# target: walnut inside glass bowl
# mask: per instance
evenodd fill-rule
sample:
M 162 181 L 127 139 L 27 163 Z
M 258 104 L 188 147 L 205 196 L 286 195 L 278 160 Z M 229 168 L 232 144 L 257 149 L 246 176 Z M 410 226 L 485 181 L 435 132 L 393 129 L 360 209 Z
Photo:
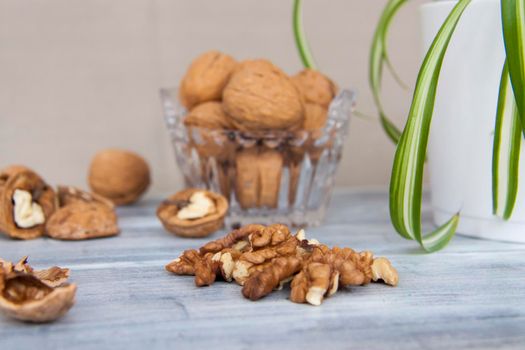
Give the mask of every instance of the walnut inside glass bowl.
M 340 160 L 349 119 L 353 108 L 355 95 L 352 91 L 343 89 L 338 94 L 336 85 L 322 73 L 312 70 L 304 70 L 291 77 L 269 60 L 261 59 L 239 61 L 232 65 L 226 64 L 227 58 L 222 55 L 205 54 L 195 59 L 185 76 L 192 76 L 195 96 L 200 97 L 192 103 L 188 103 L 188 82 L 185 78 L 178 89 L 162 89 L 161 93 L 166 122 L 179 166 L 188 188 L 204 188 L 223 193 L 229 204 L 229 214 L 225 221 L 227 225 L 247 224 L 251 222 L 268 223 L 277 217 L 280 222 L 300 226 L 321 224 L 333 186 L 335 173 Z
M 161 203 L 157 210 L 157 215 L 165 228 L 168 231 L 182 237 L 205 237 L 222 228 L 224 223 L 224 218 L 228 209 L 228 203 L 225 197 L 216 193 L 200 189 L 186 189 L 171 196 L 166 200 Z

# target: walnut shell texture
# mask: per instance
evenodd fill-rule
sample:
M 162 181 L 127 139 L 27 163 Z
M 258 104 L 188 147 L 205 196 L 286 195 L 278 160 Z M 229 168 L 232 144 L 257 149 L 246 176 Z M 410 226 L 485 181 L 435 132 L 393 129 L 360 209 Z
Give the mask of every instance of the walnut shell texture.
M 27 263 L 26 258 L 23 258 L 24 264 L 22 267 L 19 262 L 15 267 L 12 263 L 0 260 L 0 310 L 8 316 L 21 321 L 40 323 L 53 321 L 62 316 L 75 304 L 76 285 L 59 283 L 59 281 L 63 282 L 67 279 L 68 269 L 62 269 L 55 267 L 35 273 Z M 44 279 L 53 277 L 53 283 Z M 64 271 L 67 271 L 66 275 L 64 279 Z
M 96 154 L 91 163 L 89 171 L 88 180 L 90 187 L 93 192 L 109 199 L 117 205 L 123 205 L 130 204 L 138 200 L 147 189 L 150 183 L 150 170 L 148 164 L 142 157 L 135 153 L 123 150 L 115 149 L 107 149 Z
M 49 220 L 46 225 L 46 231 L 47 235 L 55 239 L 66 240 L 80 240 L 104 237 L 117 235 L 119 231 L 116 214 L 112 209 L 103 204 L 92 202 L 91 203 L 79 201 L 67 205 L 57 210 Z
M 297 128 L 302 124 L 304 113 L 301 95 L 288 76 L 284 72 L 267 60 L 253 60 L 243 62 L 232 76 L 223 93 L 223 102 L 226 113 L 231 116 L 233 122 L 238 129 L 247 131 L 280 130 Z
M 327 109 L 329 105 L 337 93 L 337 86 L 328 78 L 318 71 L 310 69 L 304 69 L 291 78 L 292 80 L 301 93 L 306 103 L 312 103 L 320 105 Z
M 216 157 L 220 162 L 229 158 L 235 151 L 235 146 L 229 138 L 228 130 L 234 129 L 234 125 L 224 111 L 222 104 L 219 102 L 213 101 L 200 104 L 192 109 L 184 121 L 185 125 L 190 128 L 196 128 L 189 133 L 190 141 L 197 150 L 200 156 L 205 158 L 212 157 Z
M 180 84 L 180 98 L 183 105 L 189 109 L 201 103 L 209 101 L 220 101 L 222 97 L 222 92 L 235 68 L 237 63 L 231 56 L 215 51 L 209 51 L 196 58 L 191 64 Z
M 28 168 L 21 166 L 11 166 L 0 171 L 0 231 L 13 238 L 20 239 L 33 239 L 42 236 L 44 232 L 45 223 L 27 228 L 20 228 L 15 221 L 13 213 L 14 208 L 13 197 L 15 190 L 21 190 L 29 192 L 31 194 L 33 202 L 39 204 L 42 209 L 46 222 L 55 210 L 55 192 L 38 174 Z
M 114 209 L 114 204 L 108 199 L 100 195 L 95 194 L 84 191 L 72 186 L 68 186 L 58 185 L 57 190 L 58 206 L 63 207 L 75 203 L 79 202 L 86 203 L 93 203 L 93 202 L 105 205 L 106 206 L 111 209 Z
M 233 125 L 229 117 L 225 112 L 221 103 L 216 101 L 211 101 L 209 102 L 205 102 L 196 106 L 192 109 L 184 120 L 184 124 L 187 126 L 192 126 L 211 129 L 232 129 Z
M 312 103 L 305 103 L 305 119 L 303 125 L 303 129 L 309 131 L 321 129 L 325 126 L 327 119 L 327 113 L 328 113 L 327 109 L 320 105 Z
M 206 237 L 222 228 L 224 224 L 224 218 L 228 210 L 228 203 L 225 197 L 217 193 L 200 189 L 196 189 L 190 188 L 177 193 L 171 196 L 166 200 L 160 204 L 157 210 L 157 215 L 166 230 L 178 236 L 191 238 L 198 237 Z M 191 220 L 187 219 L 178 219 L 177 214 L 188 202 L 191 196 L 197 192 L 204 192 L 207 197 L 212 200 L 215 206 L 215 211 L 203 217 Z
M 242 151 L 237 154 L 235 183 L 236 187 L 236 196 L 242 208 L 244 209 L 256 207 L 263 207 L 276 208 L 278 204 L 281 176 L 284 162 L 283 157 L 278 151 L 270 149 L 262 149 L 250 148 Z

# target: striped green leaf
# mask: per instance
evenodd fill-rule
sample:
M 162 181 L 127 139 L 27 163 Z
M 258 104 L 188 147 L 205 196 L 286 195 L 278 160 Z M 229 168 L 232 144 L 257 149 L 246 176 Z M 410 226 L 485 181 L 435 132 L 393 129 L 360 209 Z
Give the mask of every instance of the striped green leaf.
M 502 20 L 506 53 L 510 78 L 519 112 L 522 127 L 525 128 L 525 0 L 501 0 Z
M 440 71 L 447 48 L 453 33 L 461 16 L 471 0 L 459 0 L 441 27 L 426 55 L 419 72 L 411 106 L 407 121 L 396 150 L 390 185 L 390 213 L 393 225 L 400 235 L 406 238 L 418 241 L 422 248 L 428 252 L 436 251 L 444 247 L 453 236 L 459 222 L 459 213 L 453 216 L 449 221 L 432 232 L 424 236 L 422 232 L 421 213 L 423 178 L 423 171 L 429 134 Z
M 315 61 L 309 47 L 304 31 L 302 21 L 302 0 L 294 0 L 293 11 L 293 24 L 294 36 L 296 44 L 301 60 L 303 64 L 306 68 L 316 69 Z
M 400 80 L 398 75 L 393 68 L 388 55 L 387 44 L 387 35 L 392 21 L 395 15 L 402 6 L 409 1 L 406 0 L 389 0 L 380 17 L 372 42 L 369 59 L 369 82 L 372 92 L 375 104 L 378 110 L 382 127 L 386 133 L 394 143 L 398 143 L 401 133 L 399 130 L 386 115 L 383 106 L 381 98 L 381 85 L 383 72 L 383 68 L 386 64 L 395 79 L 402 85 L 404 85 Z
M 494 137 L 492 169 L 492 181 L 493 213 L 507 220 L 511 217 L 516 201 L 518 189 L 519 170 L 519 166 L 521 142 L 521 124 L 516 103 L 510 83 L 508 65 L 506 61 L 502 72 L 500 85 Z

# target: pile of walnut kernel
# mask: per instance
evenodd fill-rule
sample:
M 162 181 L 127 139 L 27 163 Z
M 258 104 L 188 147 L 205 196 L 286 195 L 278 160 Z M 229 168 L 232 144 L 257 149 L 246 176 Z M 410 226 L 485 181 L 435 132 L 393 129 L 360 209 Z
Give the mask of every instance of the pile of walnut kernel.
M 398 273 L 386 258 L 374 258 L 372 253 L 367 251 L 358 253 L 349 248 L 329 247 L 313 239 L 307 240 L 303 229 L 293 236 L 288 227 L 280 224 L 266 226 L 253 224 L 245 226 L 232 232 L 221 238 L 206 244 L 198 250 L 187 250 L 178 258 L 166 265 L 166 270 L 179 275 L 194 275 L 196 286 L 210 286 L 218 277 L 228 282 L 234 281 L 243 287 L 242 294 L 250 300 L 257 300 L 280 288 L 286 283 L 291 282 L 290 300 L 297 303 L 308 303 L 312 305 L 320 305 L 323 299 L 336 293 L 340 287 L 364 285 L 380 281 L 395 287 L 398 282 Z
M 218 164 L 218 180 L 221 193 L 229 199 L 234 192 L 239 205 L 244 209 L 261 207 L 277 208 L 281 176 L 285 168 L 289 169 L 290 182 L 288 195 L 290 204 L 295 201 L 302 160 L 307 153 L 313 163 L 317 162 L 325 146 L 316 142 L 323 134 L 327 119 L 329 106 L 338 89 L 330 79 L 318 71 L 306 68 L 291 77 L 267 59 L 258 59 L 239 61 L 228 55 L 217 51 L 209 51 L 198 56 L 190 65 L 180 84 L 179 99 L 188 111 L 184 124 L 189 130 L 190 143 L 197 151 L 203 164 L 213 158 Z M 239 140 L 235 140 L 217 131 L 235 131 L 242 135 Z M 288 138 L 277 147 L 269 146 L 263 141 Z M 249 146 L 240 139 L 256 140 L 255 145 Z M 301 140 L 299 147 L 289 140 Z M 195 137 L 192 129 L 199 129 Z

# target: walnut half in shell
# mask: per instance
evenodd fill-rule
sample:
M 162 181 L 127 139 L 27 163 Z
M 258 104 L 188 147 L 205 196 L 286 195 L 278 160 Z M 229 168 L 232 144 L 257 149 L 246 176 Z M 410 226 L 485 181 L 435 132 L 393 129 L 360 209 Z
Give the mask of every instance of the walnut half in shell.
M 73 305 L 75 301 L 76 288 L 76 284 L 55 285 L 44 278 L 51 277 L 54 281 L 59 280 L 64 283 L 67 278 L 68 270 L 56 267 L 38 272 L 34 272 L 27 262 L 25 258 L 13 267 L 12 263 L 0 260 L 0 310 L 8 316 L 22 321 L 33 322 L 50 322 L 64 315 Z M 64 273 L 66 277 L 57 279 L 57 275 L 64 276 Z
M 179 236 L 186 237 L 205 237 L 222 228 L 228 208 L 228 203 L 225 197 L 216 193 L 199 189 L 188 189 L 177 193 L 161 203 L 157 210 L 157 214 L 165 229 Z
M 55 209 L 55 194 L 52 188 L 44 182 L 40 176 L 33 171 L 22 166 L 13 166 L 3 169 L 0 173 L 0 231 L 13 238 L 22 239 L 33 239 L 41 236 L 44 232 L 44 225 Z

